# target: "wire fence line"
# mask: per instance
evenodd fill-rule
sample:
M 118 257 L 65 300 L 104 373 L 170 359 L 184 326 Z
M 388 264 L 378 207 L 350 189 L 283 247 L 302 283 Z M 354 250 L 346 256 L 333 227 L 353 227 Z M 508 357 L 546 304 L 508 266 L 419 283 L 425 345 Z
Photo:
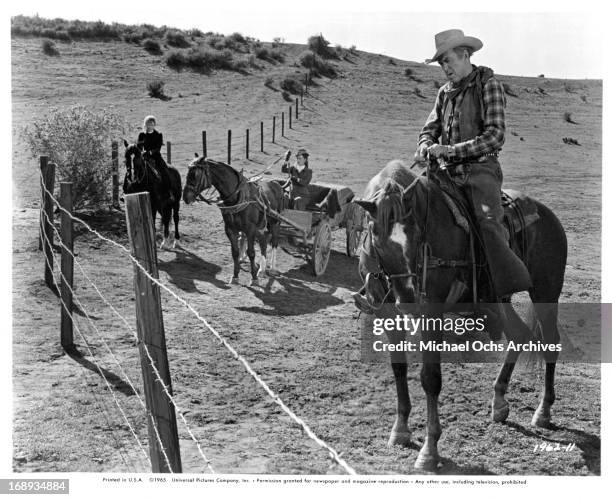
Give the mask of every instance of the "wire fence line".
M 154 371 L 156 376 L 156 382 L 161 385 L 166 395 L 173 405 L 183 422 L 190 437 L 195 443 L 200 454 L 211 473 L 214 473 L 211 462 L 204 453 L 199 442 L 193 433 L 188 424 L 183 411 L 172 396 L 158 371 L 146 344 L 139 341 L 137 334 L 125 317 L 118 312 L 100 291 L 93 281 L 85 272 L 79 261 L 74 254 L 62 241 L 58 231 L 54 224 L 50 222 L 51 227 L 58 236 L 60 246 L 70 253 L 85 278 L 107 306 L 108 305 L 116 316 L 120 318 L 139 345 L 142 345 Z M 91 319 L 85 307 L 74 292 L 73 288 L 67 285 L 77 304 L 89 321 L 122 373 L 144 410 L 148 417 L 152 421 L 156 436 L 162 450 L 163 448 L 157 427 L 152 414 L 148 411 L 145 403 L 139 395 L 134 385 L 118 360 Z M 167 466 L 171 469 L 166 455 Z M 46 219 L 49 220 L 46 213 L 43 212 Z M 48 240 L 46 234 L 44 236 L 47 242 Z M 60 276 L 64 277 L 60 270 Z
M 110 238 L 105 237 L 80 218 L 75 216 L 64 208 L 42 182 L 43 189 L 53 202 L 57 204 L 59 210 L 64 212 L 74 221 L 81 224 L 89 231 L 100 239 L 120 249 L 139 269 L 153 283 L 168 293 L 191 312 L 235 359 L 240 362 L 251 376 L 270 397 L 274 403 L 278 405 L 314 442 L 327 451 L 331 459 L 339 465 L 347 473 L 352 475 L 356 474 L 353 468 L 344 461 L 338 452 L 315 434 L 304 420 L 297 416 L 269 386 L 251 366 L 245 358 L 237 352 L 225 338 L 186 300 L 149 273 L 145 267 L 133 256 L 128 248 Z M 167 389 L 156 369 L 156 376 L 167 393 Z M 171 399 L 175 407 L 175 401 Z
M 72 312 L 60 295 L 59 298 L 63 309 L 72 317 L 74 326 L 79 336 L 85 345 L 95 367 L 104 381 L 107 388 L 112 396 L 114 401 L 139 447 L 148 458 L 148 454 L 144 448 L 116 396 L 111 385 L 97 361 L 90 344 L 82 333 L 76 321 Z M 55 273 L 52 273 L 53 282 L 58 290 L 59 289 L 59 285 L 55 276 Z M 45 231 L 42 232 L 43 237 L 50 246 L 52 246 L 47 236 Z M 53 267 L 53 265 L 47 258 L 46 254 L 43 254 L 48 265 Z M 91 319 L 87 316 L 88 319 L 91 323 Z

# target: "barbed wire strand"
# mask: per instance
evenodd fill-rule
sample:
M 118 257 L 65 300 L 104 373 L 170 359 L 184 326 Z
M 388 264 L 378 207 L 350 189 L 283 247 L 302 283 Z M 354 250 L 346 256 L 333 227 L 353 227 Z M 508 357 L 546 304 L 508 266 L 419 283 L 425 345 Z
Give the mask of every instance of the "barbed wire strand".
M 212 467 L 211 461 L 207 458 L 203 451 L 199 442 L 191 430 L 184 416 L 184 413 L 170 394 L 168 389 L 161 377 L 146 344 L 140 341 L 136 332 L 131 326 L 125 317 L 120 314 L 104 296 L 85 272 L 78 260 L 66 245 L 61 241 L 61 237 L 53 224 L 51 224 L 59 239 L 59 244 L 69 252 L 83 275 L 92 286 L 105 304 L 109 306 L 116 316 L 121 319 L 137 342 L 142 345 L 156 376 L 156 381 L 161 384 L 166 395 L 172 403 L 183 422 L 191 439 L 194 441 L 201 456 L 205 462 L 211 473 L 215 473 Z M 77 305 L 83 311 L 102 340 L 115 362 L 118 366 L 143 407 L 151 419 L 153 417 L 140 397 L 136 389 L 112 351 L 96 327 L 91 320 L 83 304 L 77 299 Z M 66 283 L 72 294 L 76 298 L 74 290 Z M 157 428 L 154 426 L 158 439 L 161 440 Z M 45 218 L 49 220 L 47 215 L 45 213 Z M 60 270 L 60 275 L 65 277 Z
M 250 365 L 247 360 L 236 351 L 221 334 L 218 333 L 199 313 L 191 304 L 177 294 L 158 279 L 152 276 L 136 258 L 131 253 L 126 247 L 111 239 L 105 237 L 95 230 L 84 221 L 69 212 L 59 204 L 43 183 L 43 190 L 47 192 L 58 205 L 59 209 L 65 212 L 74 220 L 80 223 L 99 238 L 121 249 L 150 280 L 166 291 L 196 316 L 230 353 L 234 358 L 242 364 L 247 371 L 281 409 L 288 415 L 303 429 L 306 434 L 322 448 L 327 450 L 331 459 L 340 465 L 348 474 L 355 475 L 356 473 L 341 457 L 337 451 L 318 437 L 303 420 L 294 413 L 257 373 Z
M 136 433 L 129 421 L 110 384 L 96 360 L 95 356 L 90 345 L 82 333 L 75 319 L 73 314 L 69 309 L 60 294 L 58 295 L 63 308 L 71 318 L 75 329 L 82 340 L 87 349 L 98 372 L 104 381 L 115 403 L 143 453 L 148 457 L 148 455 Z M 170 464 L 160 439 L 160 446 L 162 450 L 169 469 L 171 470 Z M 54 271 L 51 274 L 55 286 L 58 291 L 60 291 Z M 48 265 L 53 271 L 54 267 L 50 262 L 45 252 L 43 252 L 45 260 Z M 52 247 L 45 231 L 41 231 L 41 233 L 47 243 Z M 60 271 L 60 274 L 65 278 Z

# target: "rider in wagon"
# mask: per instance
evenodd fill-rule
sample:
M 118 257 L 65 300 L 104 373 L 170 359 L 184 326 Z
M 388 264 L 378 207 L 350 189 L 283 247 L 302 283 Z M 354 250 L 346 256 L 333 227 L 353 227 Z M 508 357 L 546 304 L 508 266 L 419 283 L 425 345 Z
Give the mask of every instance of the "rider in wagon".
M 522 261 L 509 248 L 505 231 L 502 225 L 503 210 L 501 204 L 500 192 L 503 178 L 498 156 L 504 142 L 505 122 L 505 97 L 503 88 L 490 68 L 472 65 L 470 56 L 484 45 L 478 38 L 465 36 L 461 30 L 452 29 L 437 34 L 435 38 L 436 52 L 426 63 L 439 62 L 449 81 L 440 88 L 433 108 L 420 134 L 415 159 L 421 161 L 431 158 L 440 160 L 442 166 L 448 165 L 448 170 L 454 183 L 461 188 L 469 202 L 479 229 L 495 290 L 491 295 L 491 300 L 531 288 L 530 275 Z
M 155 129 L 156 125 L 156 118 L 151 115 L 145 117 L 143 124 L 143 131 L 138 134 L 137 144 L 144 152 L 144 160 L 152 159 L 154 166 L 161 176 L 163 184 L 167 189 L 167 197 L 173 202 L 173 195 L 170 188 L 171 184 L 168 172 L 168 167 L 161 154 L 161 150 L 163 143 L 163 135 Z
M 291 200 L 293 204 L 293 208 L 297 210 L 305 210 L 309 202 L 310 198 L 308 187 L 312 179 L 312 170 L 309 168 L 308 161 L 309 154 L 305 148 L 300 148 L 296 153 L 296 163 L 290 166 L 288 161 L 290 152 L 288 151 L 281 169 L 282 172 L 290 174 L 291 192 Z

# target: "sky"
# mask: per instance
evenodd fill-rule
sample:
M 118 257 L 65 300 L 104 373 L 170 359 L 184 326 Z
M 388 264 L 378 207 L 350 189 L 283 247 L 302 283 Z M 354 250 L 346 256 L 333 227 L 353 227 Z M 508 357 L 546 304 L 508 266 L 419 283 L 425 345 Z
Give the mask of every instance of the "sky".
M 22 0 L 5 7 L 10 15 L 25 14 L 52 18 L 56 17 L 133 24 L 145 23 L 226 33 L 239 32 L 267 42 L 278 36 L 288 42 L 305 43 L 309 36 L 321 32 L 332 44 L 353 45 L 362 50 L 420 62 L 434 54 L 434 33 L 451 28 L 460 28 L 468 35 L 480 38 L 485 47 L 472 58 L 475 63 L 492 67 L 496 73 L 527 76 L 544 75 L 561 78 L 604 78 L 604 14 L 599 8 L 589 8 L 590 1 L 579 2 L 583 10 L 566 11 L 556 3 L 512 1 L 514 11 L 491 12 L 491 2 L 469 1 L 469 11 L 458 12 L 459 3 L 435 1 L 439 12 L 417 12 L 405 2 L 383 0 L 365 2 L 357 0 L 336 2 L 317 0 L 305 0 L 301 3 L 275 0 L 226 1 L 220 9 L 217 3 L 188 1 L 156 2 L 106 0 L 98 2 L 56 0 L 52 2 Z

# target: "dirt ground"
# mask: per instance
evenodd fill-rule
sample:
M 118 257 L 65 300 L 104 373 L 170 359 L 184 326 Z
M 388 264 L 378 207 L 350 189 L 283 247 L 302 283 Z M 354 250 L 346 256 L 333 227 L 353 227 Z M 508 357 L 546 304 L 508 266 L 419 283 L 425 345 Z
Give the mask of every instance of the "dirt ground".
M 26 149 L 19 129 L 53 106 L 73 105 L 112 106 L 135 125 L 147 114 L 154 113 L 167 140 L 173 140 L 173 162 L 185 179 L 187 161 L 199 147 L 200 130 L 209 131 L 209 155 L 224 160 L 224 130 L 258 130 L 259 120 L 266 120 L 266 135 L 271 117 L 290 105 L 262 83 L 269 74 L 276 78 L 286 73 L 302 48 L 289 45 L 285 65 L 268 65 L 248 75 L 220 72 L 209 76 L 173 72 L 138 47 L 116 43 L 59 44 L 61 57 L 44 59 L 37 40 L 13 39 L 13 335 L 14 471 L 63 471 L 122 472 L 151 470 L 130 426 L 146 450 L 146 416 L 135 393 L 143 397 L 138 350 L 132 334 L 75 268 L 76 295 L 82 306 L 75 316 L 75 339 L 82 357 L 65 355 L 59 345 L 59 299 L 43 282 L 43 257 L 37 246 L 39 187 L 36 159 Z M 263 279 L 261 287 L 249 287 L 245 265 L 238 285 L 226 285 L 233 266 L 219 211 L 204 204 L 181 205 L 181 248 L 158 252 L 160 280 L 187 300 L 241 353 L 274 391 L 358 472 L 364 474 L 410 474 L 425 430 L 425 401 L 416 365 L 410 368 L 413 444 L 405 448 L 385 446 L 395 414 L 395 387 L 389 365 L 361 362 L 358 318 L 349 294 L 361 285 L 355 262 L 344 253 L 344 232 L 337 231 L 327 272 L 316 279 L 303 257 L 279 251 L 280 275 Z M 497 365 L 444 365 L 440 409 L 443 432 L 439 447 L 443 474 L 600 475 L 600 368 L 597 364 L 559 364 L 552 429 L 536 429 L 529 425 L 543 381 L 535 367 L 518 369 L 507 396 L 512 409 L 507 424 L 492 424 L 488 412 Z M 601 164 L 601 82 L 501 76 L 519 95 L 508 99 L 508 134 L 502 157 L 506 186 L 522 189 L 548 205 L 558 215 L 568 235 L 569 256 L 562 302 L 600 302 Z M 341 78 L 321 81 L 305 99 L 294 128 L 247 162 L 237 143 L 232 164 L 255 174 L 288 149 L 309 147 L 316 180 L 341 183 L 360 193 L 369 179 L 392 158 L 410 159 L 419 129 L 435 99 L 434 80 L 442 81 L 441 70 L 359 51 L 352 62 L 340 61 Z M 191 429 L 218 473 L 336 474 L 342 471 L 287 417 L 193 315 L 166 293 L 161 293 L 174 395 Z M 85 272 L 120 315 L 135 327 L 132 267 L 126 255 L 77 225 L 75 251 Z M 81 216 L 110 239 L 128 245 L 123 212 L 104 211 Z M 207 468 L 183 425 L 179 420 L 183 472 L 205 472 Z M 146 97 L 145 82 L 157 76 L 165 80 L 171 100 L 164 102 Z M 576 444 L 570 451 L 534 452 L 541 443 Z M 581 146 L 564 144 L 562 137 L 576 138 Z M 564 122 L 563 111 L 569 111 L 577 124 Z M 421 83 L 403 75 L 409 66 Z M 112 395 L 98 371 L 99 366 L 110 383 Z M 123 407 L 129 427 L 115 404 Z M 560 325 L 571 336 L 571 324 Z

